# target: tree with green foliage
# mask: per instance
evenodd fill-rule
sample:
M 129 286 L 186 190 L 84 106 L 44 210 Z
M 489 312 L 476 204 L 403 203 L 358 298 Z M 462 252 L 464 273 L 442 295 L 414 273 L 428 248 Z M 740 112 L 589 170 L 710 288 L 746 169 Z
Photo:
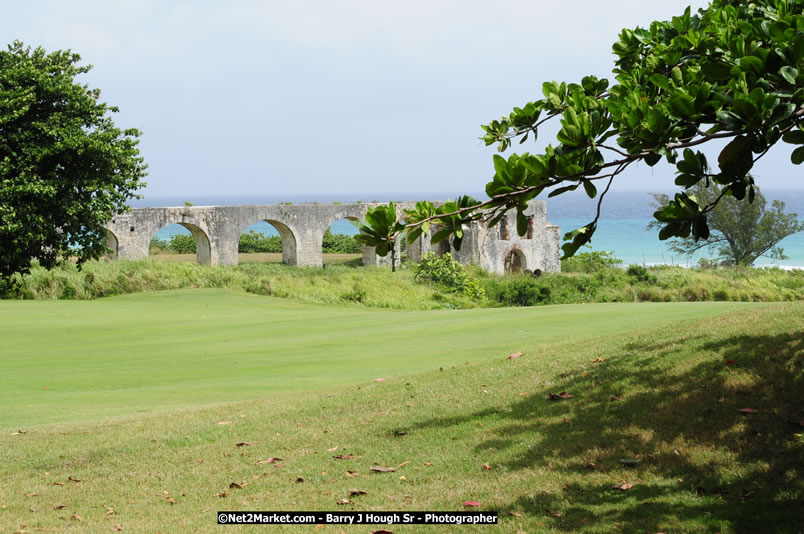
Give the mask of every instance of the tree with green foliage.
M 357 254 L 361 253 L 361 245 L 353 236 L 342 234 L 335 234 L 328 228 L 324 234 L 322 242 L 322 249 L 324 253 L 343 254 Z
M 781 201 L 772 201 L 772 208 L 767 208 L 767 202 L 756 185 L 754 202 L 740 202 L 732 196 L 724 196 L 707 216 L 711 235 L 706 239 L 695 240 L 692 236 L 671 239 L 671 249 L 678 253 L 691 256 L 702 251 L 714 252 L 722 263 L 750 266 L 762 256 L 780 260 L 786 259 L 782 248 L 778 247 L 778 243 L 788 236 L 804 230 L 804 224 L 799 222 L 797 213 L 784 213 L 785 204 Z M 722 188 L 714 183 L 707 187 L 700 183 L 689 190 L 696 202 L 710 204 L 722 193 Z M 668 204 L 668 196 L 663 194 L 653 194 L 659 207 Z M 662 223 L 654 221 L 648 227 L 653 228 Z
M 393 201 L 386 206 L 382 205 L 367 209 L 364 221 L 359 226 L 360 233 L 354 239 L 358 242 L 370 247 L 374 247 L 377 254 L 384 257 L 390 252 L 391 258 L 392 271 L 396 271 L 396 248 L 397 240 L 405 229 L 405 224 L 398 220 L 396 210 Z
M 28 273 L 32 260 L 49 269 L 68 257 L 76 257 L 79 264 L 107 253 L 105 224 L 113 216 L 126 210 L 125 201 L 136 197 L 135 191 L 143 186 L 146 167 L 137 147 L 140 132 L 134 129 L 121 130 L 115 126 L 110 115 L 119 109 L 99 101 L 100 91 L 76 82 L 76 77 L 89 71 L 91 66 L 79 66 L 80 56 L 70 51 L 47 52 L 41 48 L 32 49 L 15 40 L 6 51 L 0 51 L 0 279 L 9 279 L 16 273 Z
M 560 122 L 555 144 L 548 144 L 543 152 L 494 156 L 495 175 L 486 187 L 487 201 L 481 202 L 465 196 L 437 208 L 427 202 L 406 213 L 408 242 L 418 238 L 431 222 L 441 227 L 433 236 L 434 243 L 452 236 L 454 248 L 459 248 L 464 225 L 479 220 L 496 225 L 508 210 L 516 209 L 519 236 L 527 232 L 527 203 L 545 192 L 549 198 L 581 188 L 590 198 L 598 198 L 597 210 L 589 223 L 564 235 L 563 257 L 570 257 L 593 237 L 600 215 L 601 202 L 617 176 L 639 161 L 653 167 L 663 159 L 676 167 L 676 184 L 683 189 L 653 214 L 662 226 L 658 238 L 710 238 L 708 218 L 725 196 L 741 202 L 754 202 L 757 188 L 749 173 L 756 162 L 781 141 L 794 145 L 792 164 L 804 162 L 804 4 L 803 0 L 716 0 L 695 15 L 689 10 L 667 22 L 655 21 L 648 28 L 624 29 L 613 46 L 615 82 L 587 75 L 579 83 L 547 82 L 541 87 L 544 97 L 516 108 L 508 115 L 483 126 L 485 145 L 495 145 L 502 153 L 518 138 L 520 143 L 536 138 L 543 123 L 554 119 Z M 699 184 L 720 186 L 719 194 L 696 200 L 688 191 Z M 725 141 L 714 167 L 698 148 Z

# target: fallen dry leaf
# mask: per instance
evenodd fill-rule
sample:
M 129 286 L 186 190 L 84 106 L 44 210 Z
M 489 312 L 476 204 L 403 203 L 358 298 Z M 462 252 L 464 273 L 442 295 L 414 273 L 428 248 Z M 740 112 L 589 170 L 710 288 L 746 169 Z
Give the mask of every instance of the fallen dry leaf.
M 398 468 L 400 468 L 404 466 L 409 464 L 410 462 L 411 461 L 406 461 L 396 466 Z
M 430 467 L 434 464 L 431 462 L 427 462 L 422 465 L 425 467 Z
M 327 449 L 328 452 L 333 452 L 339 448 L 340 447 L 337 446 Z
M 71 519 L 78 521 L 82 521 L 82 517 L 78 514 L 76 513 L 74 513 L 71 515 Z
M 621 490 L 622 491 L 626 491 L 634 487 L 634 484 L 624 483 L 622 484 L 613 486 L 613 489 Z
M 552 393 L 548 395 L 547 400 L 553 401 L 558 400 L 574 398 L 575 396 L 566 392 L 561 392 L 556 394 Z
M 257 443 L 254 442 L 239 442 L 234 445 L 237 447 L 242 447 L 249 446 Z
M 123 529 L 122 525 L 118 524 L 117 524 L 110 528 L 110 531 L 122 531 Z
M 334 455 L 332 458 L 345 460 L 358 458 L 361 456 L 357 456 L 350 453 L 351 454 L 341 455 Z
M 466 501 L 462 504 L 466 507 L 472 507 L 481 506 L 481 503 L 476 501 Z
M 254 463 L 258 465 L 263 464 L 270 464 L 275 463 L 282 460 L 281 458 L 271 457 L 265 460 L 260 460 Z
M 30 493 L 26 494 L 27 497 L 31 497 L 38 496 L 38 494 L 36 493 Z
M 299 477 L 294 481 L 297 483 L 302 483 L 304 482 L 304 478 L 303 477 Z
M 390 467 L 373 466 L 369 468 L 369 470 L 375 472 L 394 472 L 396 468 Z
M 509 511 L 508 514 L 514 517 L 522 517 L 524 516 L 520 513 L 513 511 Z
M 24 431 L 20 429 L 16 430 L 18 431 L 12 433 L 11 435 L 13 436 L 18 435 L 23 435 L 27 433 L 27 431 Z
M 566 424 L 570 424 L 572 422 L 567 418 L 563 418 L 562 422 Z
M 74 482 L 81 482 L 81 480 L 73 477 L 74 476 L 68 476 L 68 480 Z
M 507 359 L 517 359 L 523 356 L 524 354 L 520 352 L 516 352 L 518 353 L 513 353 L 508 356 Z
M 216 423 L 219 425 L 228 425 L 232 423 L 229 421 L 220 421 Z
M 66 505 L 62 504 L 58 504 L 53 506 L 53 509 L 56 510 L 62 509 L 66 507 Z
M 349 492 L 350 497 L 352 497 L 361 495 L 365 495 L 369 492 L 363 490 L 351 489 Z
M 601 363 L 605 361 L 605 358 L 601 357 L 599 357 L 591 360 L 592 363 Z
M 345 473 L 347 477 L 353 477 L 359 475 L 359 472 L 353 471 L 346 471 L 346 473 Z
M 58 486 L 63 486 L 66 484 L 62 482 L 53 482 L 53 484 L 51 485 Z
M 610 395 L 609 399 L 612 401 L 617 401 L 621 400 L 621 397 L 617 395 Z
M 223 498 L 227 497 L 228 493 L 228 491 L 224 491 L 224 492 L 217 493 L 212 496 L 216 497 Z
M 352 504 L 353 503 L 349 499 L 342 499 L 340 500 L 335 504 L 340 505 Z
M 482 464 L 482 468 L 488 470 L 492 470 L 492 466 L 488 464 Z
M 229 488 L 232 489 L 243 489 L 247 484 L 248 483 L 244 481 L 239 483 L 238 482 L 234 482 L 230 483 Z
M 399 479 L 402 480 L 407 480 L 406 477 L 407 476 L 402 475 L 404 476 L 400 476 Z
M 555 512 L 552 511 L 548 509 L 545 509 L 545 513 L 546 512 L 553 517 L 558 518 L 563 517 L 563 513 Z
M 171 504 L 176 504 L 176 503 L 175 499 L 171 497 L 167 497 L 165 501 Z
M 738 412 L 746 414 L 753 413 L 758 413 L 759 411 L 760 410 L 749 408 L 740 408 L 742 409 L 738 409 Z

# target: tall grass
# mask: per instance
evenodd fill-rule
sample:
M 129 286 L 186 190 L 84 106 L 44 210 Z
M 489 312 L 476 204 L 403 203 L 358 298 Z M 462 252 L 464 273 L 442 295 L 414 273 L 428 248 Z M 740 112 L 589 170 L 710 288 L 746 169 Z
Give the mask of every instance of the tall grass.
M 73 299 L 84 300 L 129 293 L 186 288 L 228 288 L 256 294 L 299 299 L 312 302 L 331 304 L 357 304 L 371 307 L 413 310 L 472 307 L 477 305 L 470 300 L 457 295 L 443 294 L 432 284 L 415 283 L 411 270 L 403 269 L 395 273 L 383 268 L 330 265 L 325 269 L 300 268 L 274 263 L 250 263 L 237 266 L 203 266 L 191 263 L 168 262 L 150 259 L 137 261 L 89 262 L 80 271 L 70 263 L 48 271 L 36 265 L 29 274 L 19 278 L 20 288 L 7 296 L 29 299 Z
M 139 261 L 90 262 L 80 271 L 70 264 L 48 271 L 37 266 L 27 275 L 18 278 L 20 288 L 6 292 L 5 297 L 35 299 L 89 299 L 120 294 L 186 288 L 228 288 L 259 294 L 330 304 L 352 304 L 372 307 L 410 310 L 605 302 L 743 301 L 759 302 L 804 300 L 804 271 L 744 268 L 692 269 L 664 266 L 649 267 L 633 266 L 623 269 L 607 265 L 587 267 L 577 272 L 551 273 L 535 278 L 529 275 L 501 276 L 490 274 L 476 267 L 467 268 L 467 274 L 477 280 L 487 296 L 473 298 L 456 292 L 443 284 L 415 278 L 413 268 L 408 264 L 394 274 L 388 269 L 350 265 L 328 265 L 326 269 L 292 267 L 275 263 L 245 263 L 238 266 L 210 266 L 148 259 Z

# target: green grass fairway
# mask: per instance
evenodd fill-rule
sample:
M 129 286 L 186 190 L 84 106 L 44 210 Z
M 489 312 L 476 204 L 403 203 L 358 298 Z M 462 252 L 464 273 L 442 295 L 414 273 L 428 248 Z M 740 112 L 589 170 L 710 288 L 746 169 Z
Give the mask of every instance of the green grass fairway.
M 0 412 L 5 420 L 0 435 L 0 532 L 230 532 L 234 530 L 363 534 L 385 528 L 397 534 L 440 533 L 702 533 L 799 533 L 804 520 L 804 302 L 764 305 L 704 304 L 627 304 L 413 313 L 316 306 L 217 291 L 201 290 L 142 295 L 87 302 L 0 302 L 3 333 Z M 463 511 L 466 500 L 481 503 L 474 510 L 499 512 L 498 526 L 322 525 L 241 527 L 216 525 L 217 510 Z M 561 391 L 572 396 L 555 402 L 547 398 Z M 526 353 L 519 359 L 505 358 L 513 349 Z M 372 473 L 375 466 L 392 467 L 394 472 Z
M 0 301 L 0 374 L 4 383 L 0 393 L 0 429 L 15 429 L 56 422 L 85 421 L 263 397 L 279 392 L 289 392 L 395 376 L 492 359 L 517 351 L 536 351 L 559 342 L 616 334 L 758 305 L 735 303 L 596 304 L 527 308 L 421 312 L 406 312 L 306 304 L 288 300 L 235 293 L 222 290 L 181 290 L 123 296 L 93 301 Z

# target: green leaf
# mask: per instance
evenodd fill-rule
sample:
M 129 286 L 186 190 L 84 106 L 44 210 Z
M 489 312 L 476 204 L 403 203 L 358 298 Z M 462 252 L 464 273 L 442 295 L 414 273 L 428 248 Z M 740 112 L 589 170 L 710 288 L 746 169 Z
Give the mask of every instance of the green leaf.
M 653 152 L 651 152 L 644 157 L 646 164 L 651 167 L 657 164 L 661 159 L 661 155 Z
M 436 244 L 448 238 L 452 233 L 452 228 L 445 228 L 440 230 L 433 235 L 431 239 L 431 244 Z
M 792 144 L 800 144 L 804 145 L 804 131 L 800 130 L 793 130 L 784 134 L 782 138 L 784 142 Z
M 741 117 L 730 111 L 725 110 L 717 111 L 716 115 L 719 120 L 727 124 L 732 129 L 736 129 L 743 126 L 744 122 Z
M 498 177 L 505 183 L 510 183 L 510 175 L 508 163 L 506 159 L 496 153 L 493 157 L 494 166 L 496 174 L 496 177 Z
M 678 236 L 683 224 L 679 222 L 672 222 L 661 229 L 658 236 L 660 240 L 666 240 L 670 238 Z
M 694 113 L 694 99 L 689 95 L 681 91 L 676 91 L 670 99 L 668 105 L 671 112 L 678 118 L 686 118 Z
M 565 259 L 574 255 L 580 247 L 584 245 L 590 241 L 596 229 L 596 223 L 592 222 L 583 227 L 577 229 L 564 235 L 564 240 L 572 240 L 568 243 L 565 243 L 561 248 L 564 253 L 561 259 Z
M 795 85 L 798 74 L 798 70 L 793 67 L 788 65 L 781 68 L 779 72 L 783 78 L 791 84 Z
M 731 78 L 731 69 L 732 65 L 721 61 L 711 61 L 704 64 L 703 65 L 701 70 L 708 81 L 715 82 L 722 81 Z
M 589 198 L 595 198 L 597 194 L 597 187 L 593 184 L 591 180 L 585 180 L 582 182 L 586 193 Z
M 696 240 L 700 239 L 705 240 L 710 237 L 710 231 L 707 222 L 706 216 L 703 214 L 699 214 L 694 217 L 692 225 L 692 233 Z
M 682 173 L 677 176 L 675 180 L 675 184 L 687 188 L 692 186 L 699 182 L 703 177 L 700 175 Z
M 804 162 L 804 147 L 799 147 L 795 149 L 791 155 L 791 162 L 796 165 L 798 165 Z
M 738 136 L 729 143 L 720 153 L 718 159 L 718 163 L 722 171 L 736 177 L 742 177 L 750 170 L 753 165 L 753 158 L 751 149 L 752 143 L 752 139 L 747 136 Z
M 764 61 L 756 56 L 751 55 L 740 58 L 740 65 L 743 70 L 748 72 L 752 72 L 755 74 L 761 74 L 764 69 Z
M 579 186 L 581 184 L 575 184 L 573 185 L 559 188 L 554 190 L 549 193 L 548 198 L 553 198 L 551 197 L 557 196 L 566 192 L 576 190 Z
M 672 86 L 671 81 L 667 77 L 657 73 L 650 76 L 649 81 L 658 87 L 664 90 L 668 91 L 672 91 Z
M 527 235 L 528 225 L 529 221 L 527 216 L 521 211 L 517 211 L 517 232 L 520 237 Z

